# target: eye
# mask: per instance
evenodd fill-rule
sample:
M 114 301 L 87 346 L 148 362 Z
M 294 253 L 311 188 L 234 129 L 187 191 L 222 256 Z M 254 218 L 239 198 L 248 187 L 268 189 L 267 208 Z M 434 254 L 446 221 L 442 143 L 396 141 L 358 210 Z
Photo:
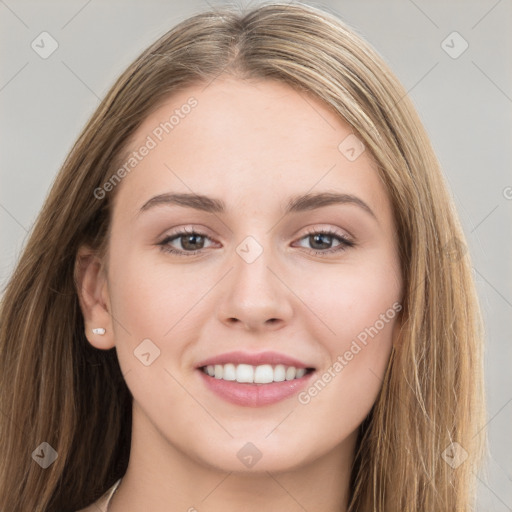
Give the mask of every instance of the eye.
M 205 248 L 204 244 L 206 240 L 212 241 L 209 236 L 196 229 L 187 230 L 186 228 L 166 237 L 158 244 L 163 252 L 174 254 L 178 256 L 193 256 L 199 253 Z M 316 255 L 322 256 L 343 251 L 351 247 L 355 246 L 355 243 L 342 234 L 330 229 L 319 229 L 315 230 L 311 230 L 299 240 L 305 240 L 312 245 L 310 252 Z M 172 247 L 172 243 L 179 243 L 181 248 Z M 337 245 L 333 245 L 333 241 L 337 241 Z
M 299 240 L 306 240 L 313 248 L 309 251 L 317 255 L 322 256 L 347 250 L 349 248 L 355 246 L 355 243 L 342 234 L 330 229 L 325 229 L 315 230 L 316 229 L 310 231 L 303 237 Z M 333 246 L 333 239 L 338 241 L 338 244 Z
M 204 248 L 204 240 L 211 240 L 206 234 L 202 233 L 195 229 L 189 230 L 185 229 L 168 236 L 158 244 L 164 252 L 175 254 L 179 256 L 191 256 L 196 254 Z M 170 244 L 178 241 L 182 248 L 182 249 L 172 247 Z

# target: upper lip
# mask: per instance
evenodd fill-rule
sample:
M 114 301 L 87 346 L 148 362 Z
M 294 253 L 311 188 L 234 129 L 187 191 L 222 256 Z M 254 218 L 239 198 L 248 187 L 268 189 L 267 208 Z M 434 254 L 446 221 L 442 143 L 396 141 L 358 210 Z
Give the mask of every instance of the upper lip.
M 296 368 L 313 368 L 313 366 L 306 364 L 299 360 L 287 355 L 271 351 L 252 353 L 240 351 L 235 351 L 226 353 L 211 357 L 200 362 L 196 367 L 199 368 L 210 365 L 237 364 L 246 364 L 256 366 L 265 364 L 276 365 L 281 364 L 287 366 L 292 366 Z

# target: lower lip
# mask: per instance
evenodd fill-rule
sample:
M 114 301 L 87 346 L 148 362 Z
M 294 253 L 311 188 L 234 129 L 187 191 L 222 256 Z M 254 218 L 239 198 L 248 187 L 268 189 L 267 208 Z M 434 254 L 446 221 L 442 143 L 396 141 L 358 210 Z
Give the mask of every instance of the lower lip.
M 287 381 L 262 384 L 240 383 L 236 381 L 228 381 L 211 377 L 201 370 L 198 370 L 206 386 L 220 397 L 229 402 L 237 405 L 249 407 L 257 407 L 274 404 L 283 400 L 299 392 L 313 376 L 314 372 L 311 372 L 298 379 Z

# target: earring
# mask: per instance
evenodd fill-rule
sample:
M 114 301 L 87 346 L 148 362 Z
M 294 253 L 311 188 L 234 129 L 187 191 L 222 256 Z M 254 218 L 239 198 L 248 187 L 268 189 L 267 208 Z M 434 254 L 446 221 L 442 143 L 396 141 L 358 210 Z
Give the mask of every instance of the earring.
M 104 335 L 105 333 L 105 329 L 103 328 L 93 328 L 92 331 L 95 334 L 100 335 Z

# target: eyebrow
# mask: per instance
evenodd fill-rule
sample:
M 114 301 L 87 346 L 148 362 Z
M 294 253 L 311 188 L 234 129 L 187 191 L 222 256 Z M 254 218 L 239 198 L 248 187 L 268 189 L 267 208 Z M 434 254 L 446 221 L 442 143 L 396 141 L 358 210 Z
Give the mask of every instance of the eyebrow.
M 285 208 L 285 214 L 302 212 L 320 208 L 335 204 L 353 204 L 361 208 L 377 220 L 377 217 L 370 207 L 360 198 L 352 194 L 340 193 L 323 192 L 321 193 L 297 195 L 290 198 Z M 186 193 L 165 193 L 151 198 L 141 207 L 139 213 L 146 211 L 156 206 L 165 205 L 176 205 L 194 209 L 210 213 L 225 213 L 226 209 L 226 205 L 222 200 L 198 194 Z

